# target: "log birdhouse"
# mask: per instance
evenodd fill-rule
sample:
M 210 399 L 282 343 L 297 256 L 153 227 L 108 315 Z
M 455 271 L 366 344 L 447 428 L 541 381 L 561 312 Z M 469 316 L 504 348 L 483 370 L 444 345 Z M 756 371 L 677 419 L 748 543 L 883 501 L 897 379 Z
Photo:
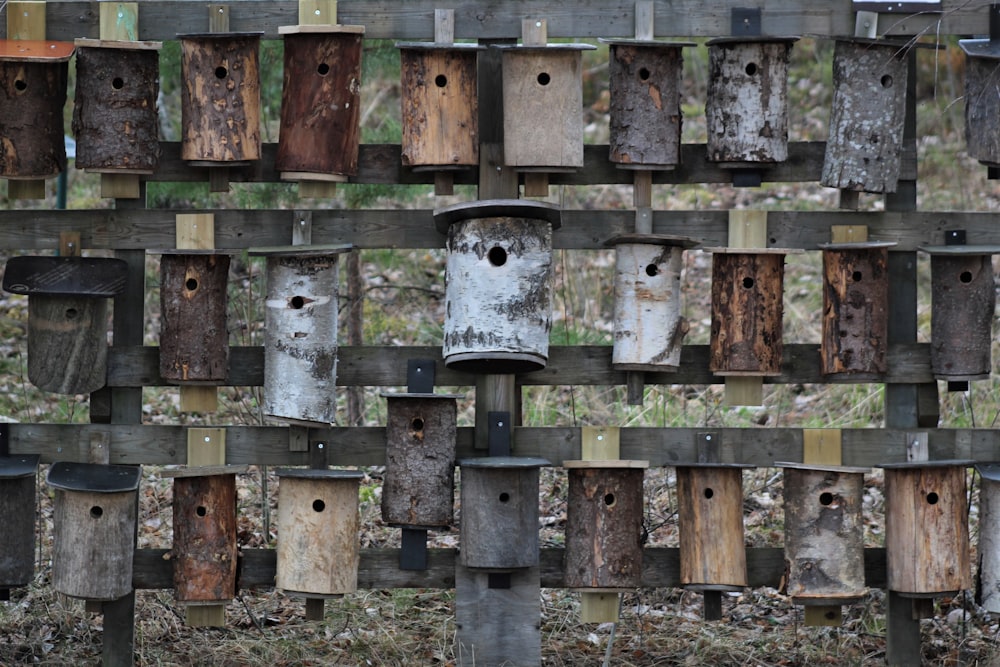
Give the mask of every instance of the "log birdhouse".
M 679 365 L 683 340 L 689 328 L 688 322 L 682 315 L 680 276 L 684 249 L 697 244 L 688 238 L 647 234 L 631 234 L 615 237 L 607 243 L 616 249 L 613 367 L 618 370 L 633 371 L 676 371 Z
M 863 527 L 864 523 L 862 503 L 865 469 L 840 466 L 816 466 L 793 463 L 778 463 L 784 470 L 785 550 L 788 594 L 796 605 L 838 605 L 852 603 L 865 596 Z
M 570 588 L 610 591 L 638 587 L 641 583 L 643 534 L 643 477 L 648 461 L 607 460 L 603 461 L 564 461 L 568 476 L 565 564 L 565 585 Z
M 75 164 L 77 168 L 95 172 L 126 174 L 152 174 L 158 166 L 160 155 L 157 104 L 159 88 L 159 42 L 110 41 L 79 38 L 76 42 L 76 88 L 72 127 L 76 142 Z
M 887 568 L 887 589 L 908 597 L 932 597 L 956 592 L 971 587 L 971 582 L 966 485 L 966 468 L 971 461 L 924 461 L 881 465 L 885 470 L 885 537 Z
M 1000 167 L 1000 112 L 997 108 L 995 91 L 1000 82 L 1000 41 L 984 39 L 960 40 L 959 44 L 966 55 L 964 101 L 965 99 L 965 135 L 968 155 L 989 167 Z
M 706 104 L 707 142 L 708 160 L 736 168 L 782 162 L 787 159 L 788 128 L 787 85 L 789 54 L 796 37 L 730 37 L 707 41 L 709 53 L 709 80 Z
M 699 591 L 729 591 L 740 590 L 747 586 L 746 560 L 744 542 L 743 516 L 742 471 L 748 465 L 701 463 L 677 466 L 678 523 L 680 534 L 680 583 L 688 589 Z
M 552 301 L 552 231 L 560 225 L 560 211 L 555 205 L 517 200 L 490 200 L 456 205 L 434 211 L 439 231 L 447 232 L 446 308 L 443 354 L 446 365 L 457 370 L 482 373 L 516 373 L 543 369 L 547 363 Z
M 680 164 L 682 114 L 681 109 L 682 49 L 695 43 L 672 43 L 638 40 L 609 40 L 610 92 L 610 160 L 620 168 L 632 169 L 669 170 Z
M 161 327 L 160 340 L 160 376 L 171 384 L 191 384 L 214 385 L 224 382 L 228 373 L 229 348 L 227 322 L 227 284 L 230 256 L 219 251 L 174 250 L 162 252 L 160 272 Z
M 835 188 L 881 194 L 895 192 L 901 163 L 908 63 L 906 45 L 898 42 L 856 38 L 837 40 L 833 60 L 833 95 L 829 131 L 821 179 L 821 185 Z
M 107 359 L 108 299 L 124 290 L 128 267 L 123 260 L 111 258 L 32 256 L 12 257 L 7 263 L 3 280 L 3 289 L 11 293 L 28 295 L 28 378 L 36 386 L 45 391 L 67 394 L 83 394 L 95 391 L 106 384 Z
M 137 492 L 141 469 L 137 466 L 106 465 L 60 462 L 52 465 L 47 476 L 47 484 L 55 489 L 52 570 L 53 587 L 59 592 L 69 596 L 89 600 L 117 600 L 132 591 L 133 557 L 136 541 Z
M 926 247 L 920 248 L 931 255 L 931 371 L 937 379 L 953 381 L 988 379 L 991 371 L 992 326 L 996 301 L 991 254 L 1000 253 L 1000 246 L 967 246 L 955 245 Z
M 343 182 L 357 173 L 360 136 L 360 102 L 363 26 L 333 25 L 281 26 L 279 31 L 284 37 L 284 69 L 280 129 L 275 166 L 285 180 Z
M 259 53 L 260 33 L 208 33 L 180 35 L 182 80 L 181 95 L 182 129 L 181 158 L 197 166 L 213 167 L 246 165 L 261 158 L 260 115 L 260 86 Z
M 36 500 L 36 478 L 40 456 L 36 455 L 16 455 L 12 456 L 0 456 L 0 516 L 4 517 L 3 526 L 0 530 L 0 599 L 6 599 L 5 594 L 8 589 L 24 586 L 30 583 L 34 575 Z
M 540 468 L 551 464 L 545 459 L 521 457 L 483 457 L 458 461 L 461 468 L 461 538 L 460 561 L 464 567 L 498 571 L 506 571 L 539 565 L 539 546 L 538 531 L 539 509 L 538 500 Z
M 983 463 L 975 465 L 981 477 L 979 515 L 980 527 L 977 553 L 979 566 L 977 588 L 977 601 L 987 612 L 1000 613 L 1000 463 Z
M 888 248 L 896 244 L 892 242 L 822 243 L 824 288 L 821 357 L 821 372 L 832 379 L 838 378 L 875 381 L 887 372 L 889 275 L 888 268 Z
M 336 371 L 338 348 L 338 255 L 350 250 L 350 245 L 324 246 L 317 245 L 251 249 L 249 255 L 267 257 L 266 277 L 267 281 L 264 389 L 264 411 L 269 417 L 293 423 L 329 425 L 335 421 L 336 407 Z
M 67 98 L 68 62 L 74 51 L 73 44 L 64 42 L 16 40 L 0 40 L 0 177 L 15 180 L 37 180 L 55 176 L 66 169 L 66 159 L 63 109 Z
M 362 473 L 358 471 L 318 469 L 280 469 L 276 473 L 280 479 L 278 510 L 279 534 L 278 538 L 276 586 L 289 595 L 319 599 L 341 595 L 356 591 L 360 549 L 358 534 L 360 525 L 358 492 Z

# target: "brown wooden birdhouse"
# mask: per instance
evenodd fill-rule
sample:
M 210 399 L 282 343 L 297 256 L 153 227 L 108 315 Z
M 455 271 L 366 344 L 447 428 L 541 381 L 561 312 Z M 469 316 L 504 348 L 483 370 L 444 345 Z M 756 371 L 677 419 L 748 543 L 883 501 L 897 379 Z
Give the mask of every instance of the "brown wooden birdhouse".
M 66 159 L 63 109 L 67 98 L 68 62 L 75 50 L 71 43 L 50 41 L 0 40 L 0 177 L 15 180 L 37 180 L 55 176 L 66 169 Z
M 336 371 L 338 348 L 338 255 L 350 250 L 350 245 L 318 245 L 250 249 L 249 255 L 267 257 L 266 278 L 267 282 L 266 309 L 264 392 L 264 411 L 269 417 L 293 423 L 330 425 L 336 419 Z
M 36 455 L 17 455 L 13 456 L 0 456 L 0 516 L 4 517 L 0 535 L 0 599 L 7 599 L 7 591 L 12 588 L 24 586 L 30 583 L 34 575 L 36 514 L 36 478 L 40 456 Z
M 464 567 L 501 571 L 533 567 L 539 564 L 539 544 L 538 531 L 539 509 L 538 500 L 540 468 L 551 464 L 545 459 L 522 457 L 483 457 L 458 461 L 461 468 L 461 538 L 460 561 Z
M 566 547 L 564 555 L 564 583 L 568 588 L 612 590 L 638 587 L 641 583 L 643 534 L 643 477 L 648 461 L 606 460 L 602 461 L 564 461 L 568 476 L 568 491 L 566 525 Z
M 616 253 L 615 277 L 614 342 L 612 364 L 615 369 L 629 371 L 676 371 L 679 365 L 683 340 L 689 328 L 687 320 L 682 316 L 681 291 L 680 282 L 683 250 L 697 244 L 688 238 L 647 234 L 629 234 L 613 238 L 607 244 L 614 245 Z
M 966 56 L 964 84 L 965 118 L 965 135 L 968 155 L 986 166 L 996 167 L 1000 166 L 1000 109 L 997 105 L 995 92 L 1000 80 L 1000 41 L 985 39 L 960 40 L 959 44 Z
M 358 533 L 360 525 L 358 492 L 363 473 L 347 470 L 311 469 L 279 469 L 278 536 L 276 586 L 289 595 L 319 599 L 341 595 L 356 591 L 360 551 Z
M 887 589 L 908 597 L 931 597 L 953 593 L 971 587 L 966 470 L 971 461 L 924 461 L 881 465 L 885 470 L 885 537 L 887 568 Z
M 841 189 L 877 193 L 895 193 L 901 165 L 908 62 L 908 47 L 900 42 L 855 38 L 837 40 L 833 60 L 833 96 L 828 137 L 821 179 L 822 185 Z
M 866 469 L 840 466 L 816 466 L 792 463 L 778 463 L 784 473 L 785 554 L 787 578 L 787 593 L 797 605 L 834 605 L 849 604 L 863 597 L 867 590 L 865 584 L 862 498 L 864 486 L 864 473 Z
M 159 64 L 158 51 L 163 45 L 159 42 L 116 41 L 77 39 L 76 44 L 76 87 L 72 127 L 76 142 L 75 167 L 93 172 L 127 174 L 152 174 L 158 166 L 160 155 L 157 104 L 159 88 Z
M 675 168 L 681 161 L 680 153 L 682 116 L 681 108 L 682 49 L 694 43 L 672 43 L 638 40 L 609 40 L 610 89 L 610 160 L 620 168 L 665 170 Z
M 357 173 L 360 136 L 360 102 L 363 26 L 335 25 L 297 25 L 280 27 L 279 31 L 284 37 L 284 69 L 280 129 L 275 166 L 285 180 L 342 182 Z
M 140 477 L 139 466 L 105 465 L 65 462 L 52 464 L 47 476 L 47 484 L 55 489 L 52 570 L 52 583 L 57 591 L 69 596 L 89 600 L 117 600 L 132 591 L 133 558 L 136 542 L 137 491 Z
M 261 158 L 260 117 L 261 113 L 259 55 L 260 33 L 206 33 L 180 35 L 182 76 L 181 97 L 182 130 L 181 157 L 196 166 L 212 167 L 245 165 Z
M 892 242 L 863 242 L 819 244 L 823 254 L 823 274 L 824 280 L 821 355 L 821 372 L 832 379 L 877 380 L 887 371 L 889 275 L 888 268 L 888 248 L 896 244 Z
M 457 205 L 434 211 L 438 231 L 447 232 L 446 305 L 443 356 L 447 366 L 466 372 L 513 373 L 543 369 L 547 362 L 552 303 L 552 231 L 560 225 L 560 209 L 550 204 L 517 200 L 489 200 Z
M 978 565 L 977 601 L 987 612 L 1000 613 L 1000 463 L 980 463 L 975 466 L 980 475 L 979 542 L 977 547 Z
M 106 385 L 107 363 L 108 299 L 124 290 L 128 267 L 123 260 L 111 258 L 36 256 L 21 256 L 8 259 L 3 278 L 3 289 L 11 293 L 28 295 L 28 378 L 36 386 L 45 391 L 67 394 L 83 394 L 92 392 Z
M 708 41 L 709 71 L 706 110 L 708 160 L 735 168 L 782 162 L 787 159 L 788 128 L 787 85 L 789 54 L 796 37 L 727 37 Z

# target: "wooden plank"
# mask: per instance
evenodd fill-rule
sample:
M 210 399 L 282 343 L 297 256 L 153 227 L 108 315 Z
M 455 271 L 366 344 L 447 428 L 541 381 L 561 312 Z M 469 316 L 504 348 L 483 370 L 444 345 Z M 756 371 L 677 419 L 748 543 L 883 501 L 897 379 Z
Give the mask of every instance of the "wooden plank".
M 99 32 L 101 40 L 137 41 L 138 37 L 138 2 L 112 2 L 106 1 L 100 3 Z
M 44 0 L 26 0 L 18 1 L 14 0 L 8 3 L 7 20 L 7 38 L 14 40 L 46 40 L 46 4 Z

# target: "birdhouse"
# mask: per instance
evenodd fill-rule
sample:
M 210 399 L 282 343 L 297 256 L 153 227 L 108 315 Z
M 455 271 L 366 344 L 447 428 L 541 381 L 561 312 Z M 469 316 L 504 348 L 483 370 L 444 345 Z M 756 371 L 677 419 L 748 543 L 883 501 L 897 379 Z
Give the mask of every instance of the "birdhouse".
M 86 394 L 105 386 L 107 370 L 108 299 L 124 290 L 128 267 L 123 260 L 111 258 L 36 256 L 21 256 L 8 259 L 3 279 L 3 289 L 11 293 L 28 295 L 28 378 L 36 386 L 45 391 L 67 394 Z
M 502 57 L 503 113 L 504 127 L 504 163 L 520 171 L 560 172 L 577 170 L 583 166 L 582 73 L 582 51 L 597 48 L 591 45 L 566 43 L 535 46 L 504 46 Z
M 0 531 L 0 599 L 6 599 L 5 593 L 8 589 L 24 586 L 30 583 L 34 575 L 36 512 L 36 478 L 39 460 L 39 455 L 16 455 L 12 456 L 0 456 L 0 516 L 4 516 L 3 527 Z
M 0 177 L 11 179 L 37 180 L 55 176 L 66 169 L 66 159 L 63 112 L 67 96 L 68 62 L 74 51 L 73 44 L 64 42 L 17 40 L 0 40 Z
M 1000 612 L 1000 531 L 998 527 L 1000 523 L 1000 463 L 982 463 L 975 465 L 981 477 L 979 513 L 979 542 L 977 550 L 979 566 L 977 592 L 977 601 L 987 612 L 996 613 Z
M 899 42 L 857 38 L 837 39 L 833 59 L 833 95 L 828 138 L 820 183 L 828 187 L 881 194 L 895 192 L 901 163 L 909 47 Z
M 59 592 L 69 596 L 89 600 L 117 600 L 132 591 L 133 558 L 136 542 L 136 508 L 140 470 L 139 466 L 105 465 L 65 462 L 52 464 L 47 477 L 47 484 L 55 489 L 52 570 L 53 587 Z
M 388 409 L 386 432 L 386 467 L 382 491 L 381 510 L 383 520 L 389 525 L 407 528 L 437 528 L 449 526 L 453 521 L 455 452 L 456 444 L 457 395 L 407 393 L 403 394 L 386 394 Z
M 782 162 L 787 159 L 788 128 L 787 85 L 789 54 L 796 37 L 727 37 L 708 41 L 709 69 L 706 111 L 708 160 L 736 168 Z
M 964 100 L 965 104 L 965 134 L 968 155 L 986 166 L 1000 167 L 1000 113 L 995 102 L 995 91 L 1000 82 L 1000 73 L 997 68 L 1000 63 L 1000 41 L 985 39 L 959 40 L 960 46 L 966 55 Z
M 547 364 L 552 302 L 552 230 L 560 226 L 560 210 L 552 204 L 516 200 L 490 200 L 450 206 L 433 212 L 438 229 L 447 232 L 446 307 L 443 354 L 446 365 L 457 370 L 482 373 L 513 373 L 539 370 Z
M 279 533 L 278 537 L 276 586 L 289 595 L 320 599 L 356 591 L 360 551 L 358 533 L 360 526 L 358 492 L 363 473 L 348 470 L 310 469 L 280 469 L 276 473 L 280 479 L 278 510 Z
M 971 461 L 927 461 L 881 465 L 885 470 L 885 537 L 887 568 L 887 589 L 908 597 L 929 597 L 955 593 L 971 586 L 966 479 L 966 470 Z
M 565 585 L 570 588 L 613 590 L 638 587 L 641 583 L 643 534 L 643 479 L 647 461 L 616 460 L 588 461 L 564 461 L 568 476 L 565 564 Z
M 821 358 L 821 372 L 826 376 L 858 380 L 876 381 L 887 371 L 889 274 L 888 269 L 888 248 L 896 244 L 892 242 L 820 243 L 823 255 L 823 276 L 824 280 Z
M 285 180 L 342 182 L 357 173 L 360 135 L 360 102 L 363 26 L 335 25 L 297 25 L 280 27 L 279 31 L 284 37 L 284 67 L 280 127 L 275 167 Z
M 631 234 L 615 237 L 607 243 L 616 249 L 615 279 L 614 340 L 612 364 L 615 369 L 629 371 L 676 371 L 679 365 L 683 340 L 689 328 L 688 322 L 682 315 L 680 276 L 684 249 L 696 245 L 695 241 L 680 237 L 645 234 Z
M 76 87 L 72 127 L 76 142 L 75 164 L 77 168 L 95 172 L 123 174 L 151 174 L 157 169 L 160 156 L 157 104 L 159 88 L 159 66 L 158 51 L 163 45 L 159 42 L 117 41 L 76 39 Z
M 988 379 L 991 371 L 992 326 L 996 299 L 991 254 L 1000 253 L 1000 246 L 972 246 L 953 245 L 920 248 L 931 255 L 931 371 L 937 379 L 955 381 Z
M 172 384 L 197 384 L 210 385 L 223 383 L 227 377 L 229 352 L 227 320 L 227 284 L 230 256 L 220 251 L 171 250 L 162 252 L 160 270 L 161 331 L 160 336 L 160 376 Z
M 266 329 L 265 333 L 264 410 L 269 417 L 293 423 L 329 425 L 335 421 L 336 407 L 336 370 L 338 347 L 338 256 L 350 250 L 351 245 L 321 246 L 317 245 L 251 249 L 249 255 L 267 257 Z
M 538 500 L 540 467 L 551 465 L 546 459 L 520 457 L 483 457 L 458 461 L 461 468 L 461 539 L 460 562 L 464 567 L 502 571 L 538 566 L 539 561 L 539 546 L 538 531 L 539 511 Z
M 246 165 L 261 158 L 259 44 L 262 33 L 208 33 L 179 35 L 181 47 L 181 73 L 184 84 L 181 88 L 181 114 L 182 130 L 181 157 L 195 166 L 213 167 Z
M 747 586 L 747 579 L 743 524 L 742 470 L 752 465 L 700 463 L 679 465 L 676 469 L 677 481 L 678 523 L 680 534 L 680 583 L 688 589 L 700 591 L 727 591 L 740 590 Z
M 610 95 L 610 160 L 620 168 L 669 170 L 680 164 L 682 114 L 681 109 L 682 49 L 695 43 L 672 43 L 638 40 L 609 40 Z
M 796 605 L 836 605 L 853 603 L 864 596 L 867 590 L 865 584 L 862 498 L 864 486 L 864 468 L 837 466 L 817 466 L 793 463 L 779 463 L 784 475 L 785 551 L 788 593 Z

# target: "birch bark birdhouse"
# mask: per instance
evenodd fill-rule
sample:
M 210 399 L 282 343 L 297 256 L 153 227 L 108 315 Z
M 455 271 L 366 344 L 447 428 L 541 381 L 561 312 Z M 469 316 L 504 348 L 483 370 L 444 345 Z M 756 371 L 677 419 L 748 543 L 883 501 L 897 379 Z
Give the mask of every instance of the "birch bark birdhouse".
M 159 42 L 111 41 L 78 38 L 76 42 L 76 87 L 72 127 L 76 142 L 75 164 L 77 168 L 100 173 L 151 174 L 157 169 L 160 156 L 157 103 L 159 88 Z
M 36 512 L 36 478 L 40 455 L 17 455 L 13 456 L 0 456 L 0 516 L 4 517 L 3 526 L 0 530 L 0 594 L 12 588 L 24 586 L 30 583 L 34 575 Z
M 267 257 L 266 277 L 267 281 L 265 334 L 264 411 L 270 417 L 292 423 L 315 424 L 332 424 L 335 420 L 338 341 L 338 306 L 339 302 L 338 271 L 339 255 L 350 250 L 350 245 L 296 246 L 251 249 L 249 255 Z
M 434 211 L 438 230 L 447 232 L 446 307 L 443 354 L 446 365 L 466 372 L 515 373 L 542 369 L 547 363 L 552 301 L 552 231 L 560 225 L 560 211 L 555 205 L 517 200 L 490 200 L 456 205 Z
M 614 245 L 616 253 L 615 275 L 614 342 L 612 364 L 615 369 L 629 371 L 676 371 L 679 365 L 683 340 L 689 328 L 687 320 L 682 316 L 681 289 L 680 281 L 683 251 L 697 244 L 688 238 L 649 234 L 631 234 L 614 237 L 607 244 Z
M 279 31 L 284 37 L 284 69 L 280 129 L 275 166 L 285 180 L 342 182 L 357 173 L 360 136 L 360 102 L 363 26 L 332 25 L 281 26 Z
M 500 571 L 533 567 L 539 564 L 538 513 L 539 468 L 550 465 L 546 459 L 519 457 L 483 457 L 458 461 L 461 468 L 461 538 L 460 561 L 464 567 Z
M 86 394 L 105 386 L 107 373 L 108 299 L 124 290 L 128 267 L 124 260 L 109 258 L 34 256 L 21 256 L 8 259 L 3 278 L 3 290 L 28 296 L 28 378 L 36 386 L 45 391 L 67 394 Z
M 46 483 L 55 490 L 53 522 L 52 582 L 55 590 L 68 596 L 90 600 L 117 600 L 132 591 L 133 558 L 136 542 L 136 509 L 140 467 L 131 466 L 59 462 L 50 467 Z
M 979 542 L 977 551 L 979 568 L 978 572 L 977 601 L 987 612 L 1000 613 L 1000 524 L 1000 469 L 1000 463 L 981 463 L 976 465 L 981 480 L 980 491 L 979 516 L 980 525 L 979 534 Z
M 708 160 L 736 168 L 782 162 L 787 159 L 788 128 L 787 85 L 789 54 L 796 37 L 728 37 L 708 41 L 709 71 L 706 110 Z
M 901 164 L 908 63 L 908 46 L 899 42 L 852 38 L 837 40 L 833 60 L 833 96 L 828 137 L 821 179 L 821 185 L 840 189 L 878 193 L 895 193 Z
M 988 166 L 1000 166 L 1000 110 L 995 103 L 995 91 L 1000 82 L 1000 42 L 987 39 L 960 40 L 959 44 L 966 56 L 964 84 L 965 118 L 965 134 L 967 150 L 969 156 Z
M 0 40 L 0 177 L 9 179 L 36 180 L 55 176 L 66 169 L 66 159 L 63 112 L 67 96 L 68 62 L 74 51 L 73 44 L 64 42 L 20 40 Z
M 278 533 L 276 586 L 289 595 L 319 599 L 343 595 L 356 591 L 360 549 L 358 534 L 360 525 L 358 492 L 362 473 L 358 471 L 318 469 L 279 469 L 276 473 L 280 479 L 278 510 Z

